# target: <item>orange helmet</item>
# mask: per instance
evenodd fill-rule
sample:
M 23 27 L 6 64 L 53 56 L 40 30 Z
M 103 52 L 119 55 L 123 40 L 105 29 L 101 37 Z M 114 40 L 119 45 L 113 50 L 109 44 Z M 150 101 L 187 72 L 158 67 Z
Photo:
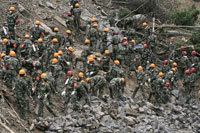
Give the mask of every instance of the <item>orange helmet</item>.
M 37 25 L 40 25 L 40 21 L 36 20 L 38 21 L 35 21 L 36 26 Z
M 92 22 L 96 22 L 96 18 L 92 18 L 91 20 Z
M 7 54 L 2 53 L 1 55 L 1 59 Z
M 42 79 L 47 77 L 47 74 L 46 73 L 42 73 L 41 76 Z
M 109 28 L 105 28 L 104 31 L 108 33 L 109 32 Z
M 86 78 L 86 80 L 85 80 L 88 84 L 90 82 L 90 78 Z
M 77 75 L 81 78 L 85 77 L 83 76 L 85 75 L 81 72 Z
M 150 64 L 150 68 L 155 68 L 155 64 Z
M 79 4 L 77 3 L 76 2 L 75 7 L 79 7 Z
M 30 39 L 30 35 L 26 34 L 24 37 L 28 39 L 29 37 Z
M 54 53 L 54 57 L 56 58 L 60 55 L 58 53 Z
M 42 43 L 43 41 L 42 37 L 41 39 L 40 37 L 38 40 L 39 43 Z
M 123 40 L 127 40 L 127 37 L 124 37 Z
M 94 62 L 94 58 L 88 58 L 89 63 L 90 62 Z
M 24 69 L 22 69 L 19 71 L 19 75 L 25 75 L 26 73 Z
M 60 31 L 59 30 L 59 28 L 55 27 L 54 30 L 56 32 Z
M 144 27 L 148 26 L 147 25 L 147 23 L 145 22 L 141 25 Z
M 105 50 L 105 54 L 108 55 L 110 53 L 109 50 Z
M 3 39 L 3 44 L 7 44 L 8 43 L 8 39 Z
M 175 61 L 173 64 L 173 67 L 177 67 L 177 63 Z
M 86 39 L 85 42 L 85 44 L 89 44 L 90 42 L 90 40 Z
M 71 34 L 72 32 L 70 30 L 66 30 L 66 32 L 67 34 Z
M 16 56 L 16 53 L 13 51 L 11 51 L 9 55 L 12 57 Z
M 10 10 L 11 11 L 15 11 L 15 8 L 14 7 L 10 7 L 9 11 Z
M 52 61 L 52 64 L 57 64 L 58 62 L 58 61 L 55 57 Z
M 143 67 L 142 66 L 138 66 L 138 71 L 142 71 L 143 69 Z
M 121 78 L 121 82 L 124 83 L 125 83 L 125 79 L 123 78 Z
M 134 44 L 135 44 L 136 41 L 135 40 L 131 40 L 131 43 Z
M 119 60 L 116 60 L 114 61 L 115 65 L 120 65 L 120 64 Z
M 58 43 L 58 42 L 57 38 L 55 38 L 51 41 L 54 43 Z
M 63 53 L 60 49 L 58 52 L 59 55 L 63 55 Z
M 95 56 L 93 54 L 88 57 L 90 58 L 94 58 Z
M 164 75 L 161 71 L 158 75 L 159 77 L 163 77 Z
M 68 50 L 72 52 L 75 50 L 71 47 L 69 47 Z
M 98 24 L 94 23 L 96 24 L 93 24 L 93 27 L 98 27 Z

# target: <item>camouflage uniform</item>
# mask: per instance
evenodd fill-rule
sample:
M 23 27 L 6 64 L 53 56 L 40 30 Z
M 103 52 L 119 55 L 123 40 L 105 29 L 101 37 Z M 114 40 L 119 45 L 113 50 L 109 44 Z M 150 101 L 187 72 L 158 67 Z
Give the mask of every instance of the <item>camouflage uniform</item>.
M 97 75 L 99 70 L 98 66 L 93 62 L 94 63 L 90 63 L 90 61 L 87 65 L 87 75 L 90 77 Z
M 35 60 L 37 60 L 40 56 L 40 51 L 39 47 L 37 43 L 36 43 L 32 45 L 29 50 L 29 55 L 28 53 L 29 57 L 30 59 L 31 57 Z
M 150 50 L 146 48 L 146 50 L 145 48 L 142 54 L 142 67 L 143 65 L 145 69 L 147 65 L 147 61 L 151 62 L 151 54 Z
M 101 54 L 102 54 L 106 51 L 104 50 L 108 50 L 108 45 L 107 47 L 108 39 L 108 34 L 104 32 L 104 34 L 102 36 L 102 47 Z
M 68 16 L 68 17 L 66 21 L 67 29 L 71 31 L 73 30 L 74 22 L 74 18 L 72 16 Z
M 184 80 L 183 78 L 183 83 L 185 90 L 186 103 L 189 103 L 191 96 L 190 97 L 191 92 L 190 94 L 191 90 L 191 87 L 190 89 L 191 85 L 191 76 L 189 75 L 185 75 Z M 193 81 L 192 80 L 192 82 L 193 82 Z
M 66 39 L 65 40 L 65 44 L 69 45 L 66 47 L 72 46 L 70 47 L 74 47 L 74 41 L 72 37 L 72 35 L 68 35 Z
M 181 68 L 179 68 L 180 72 L 180 77 L 183 77 L 183 75 L 185 71 L 185 70 L 189 68 L 189 64 L 190 64 L 189 60 L 187 56 L 182 56 L 180 60 L 180 65 L 177 65 Z
M 146 100 L 146 98 L 144 88 L 144 79 L 145 75 L 143 74 L 146 74 L 142 71 L 138 71 L 137 69 L 136 73 L 137 71 L 137 84 L 135 89 L 133 93 L 133 97 L 132 95 L 133 99 L 137 93 L 138 90 L 141 89 L 143 98 Z
M 162 67 L 162 71 L 163 73 L 167 73 L 168 72 L 170 68 L 168 64 L 164 64 Z
M 42 30 L 39 26 L 35 26 L 37 27 L 33 27 L 31 30 L 32 39 L 33 43 L 35 40 L 39 40 L 38 39 L 43 37 L 44 35 L 44 30 Z
M 102 60 L 102 62 L 103 62 L 101 67 L 104 72 L 108 72 L 110 67 L 110 57 L 107 55 L 105 55 Z
M 154 97 L 155 98 L 154 101 L 155 99 L 154 103 L 156 104 L 160 104 L 158 103 L 163 102 L 162 100 L 163 92 L 163 88 L 165 84 L 164 79 L 161 77 L 157 77 L 156 82 L 155 80 L 156 85 L 156 89 Z
M 26 97 L 29 96 L 30 96 L 28 89 L 28 85 L 26 81 L 25 77 L 20 77 L 16 79 L 14 92 L 15 102 L 19 112 L 19 117 L 20 115 L 21 119 L 25 120 L 26 118 L 26 110 L 25 110 L 27 105 L 26 104 L 26 99 L 27 101 Z
M 115 23 L 116 11 L 113 9 L 112 9 L 109 14 L 109 19 L 110 27 L 115 27 Z
M 113 48 L 112 59 L 115 60 L 116 60 L 118 51 L 119 49 L 118 44 L 119 46 L 120 41 L 120 37 L 118 35 L 114 35 L 112 39 L 112 44 Z
M 123 90 L 124 90 L 125 84 L 122 83 L 121 78 L 113 78 L 110 82 L 109 87 L 110 93 L 110 97 L 113 98 L 117 98 L 121 99 L 122 98 Z
M 118 52 L 117 59 L 118 60 L 119 60 L 122 66 L 125 67 L 126 63 L 125 65 L 127 59 L 126 58 L 128 53 L 127 50 L 128 49 L 126 45 L 120 45 Z
M 98 91 L 99 93 L 99 98 L 103 98 L 104 89 L 106 85 L 106 79 L 102 76 L 99 75 L 95 76 L 91 78 L 90 79 L 90 86 L 92 93 L 92 95 L 97 96 Z
M 18 15 L 17 15 L 13 13 L 9 13 L 8 17 L 7 17 L 8 31 L 9 29 L 11 39 L 15 40 L 15 26 L 16 26 L 18 22 L 17 18 L 18 20 Z
M 194 72 L 192 72 L 190 76 L 190 90 L 191 88 L 190 92 L 191 98 L 194 98 L 195 100 L 196 94 L 196 88 L 195 84 L 197 80 L 197 74 Z
M 7 82 L 11 83 L 12 87 L 13 87 L 14 80 L 17 75 L 18 69 L 19 71 L 20 65 L 18 59 L 17 59 L 14 57 L 10 57 L 6 62 L 7 66 L 6 77 L 7 80 L 5 81 L 9 81 Z
M 90 41 L 90 46 L 92 47 L 92 51 L 96 52 L 97 41 L 99 37 L 98 29 L 97 29 L 93 27 L 92 27 L 90 31 L 89 32 L 88 37 Z
M 42 81 L 39 86 L 38 95 L 38 101 L 39 99 L 38 103 L 39 101 L 38 115 L 39 117 L 43 117 L 43 111 L 44 105 L 50 113 L 54 116 L 56 116 L 56 115 L 53 111 L 50 106 L 50 103 L 48 98 L 49 94 L 50 96 L 51 90 L 49 83 L 45 81 Z
M 125 77 L 124 71 L 118 66 L 114 65 L 114 67 L 113 65 L 107 74 L 107 78 L 106 76 L 107 81 L 109 81 L 113 79 L 113 78 L 124 77 Z
M 77 27 L 78 31 L 79 30 L 81 23 L 80 23 L 81 9 L 79 8 L 74 8 L 72 13 L 74 16 L 74 27 Z
M 4 25 L 0 30 L 0 34 L 2 41 L 4 39 L 8 39 L 9 38 L 8 31 L 9 31 L 7 25 Z
M 174 60 L 175 59 L 175 55 L 176 45 L 175 47 L 174 43 L 170 42 L 169 47 L 169 58 L 170 60 Z

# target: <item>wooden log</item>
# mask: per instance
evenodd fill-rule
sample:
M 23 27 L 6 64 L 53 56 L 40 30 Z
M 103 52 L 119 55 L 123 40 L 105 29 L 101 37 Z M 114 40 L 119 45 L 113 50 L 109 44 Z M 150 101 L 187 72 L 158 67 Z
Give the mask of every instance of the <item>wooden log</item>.
M 0 121 L 0 125 L 1 125 L 11 133 L 15 133 L 15 132 L 3 123 Z

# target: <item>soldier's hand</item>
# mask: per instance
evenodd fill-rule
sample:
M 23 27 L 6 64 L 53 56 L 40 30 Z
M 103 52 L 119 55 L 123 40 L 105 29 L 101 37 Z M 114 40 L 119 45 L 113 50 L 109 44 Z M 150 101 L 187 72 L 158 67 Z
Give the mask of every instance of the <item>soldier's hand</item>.
M 28 97 L 32 100 L 30 101 L 33 101 L 33 97 L 32 96 Z

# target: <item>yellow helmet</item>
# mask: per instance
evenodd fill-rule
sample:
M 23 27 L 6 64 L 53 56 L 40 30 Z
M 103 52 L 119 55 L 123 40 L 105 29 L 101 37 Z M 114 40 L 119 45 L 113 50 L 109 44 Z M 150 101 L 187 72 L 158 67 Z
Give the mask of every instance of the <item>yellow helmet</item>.
M 85 44 L 89 44 L 90 42 L 90 40 L 86 39 L 85 42 Z
M 109 32 L 109 28 L 105 28 L 104 31 L 108 33 Z
M 24 37 L 28 39 L 29 37 L 30 39 L 30 35 L 26 34 Z
M 59 30 L 59 28 L 55 27 L 54 30 L 56 32 L 60 31 Z
M 42 37 L 41 39 L 40 37 L 38 40 L 39 43 L 42 43 L 43 41 Z
M 12 57 L 16 56 L 16 53 L 13 51 L 11 51 L 9 55 Z
M 125 83 L 125 79 L 123 78 L 121 78 L 121 82 L 124 83 Z
M 120 64 L 119 60 L 116 60 L 114 61 L 115 65 L 120 65 Z
M 150 68 L 155 68 L 155 64 L 150 64 Z
M 175 74 L 176 70 L 175 67 L 174 69 L 173 67 L 172 70 Z
M 36 20 L 38 21 L 35 21 L 36 26 L 37 25 L 40 25 L 40 21 Z
M 88 84 L 90 82 L 90 78 L 86 78 L 86 80 L 85 80 Z
M 59 55 L 63 55 L 63 53 L 60 49 L 58 52 Z
M 142 71 L 143 69 L 143 67 L 142 66 L 138 66 L 138 71 Z
M 91 20 L 92 22 L 96 22 L 96 18 L 92 18 Z
M 145 22 L 141 25 L 144 27 L 148 26 L 147 25 L 147 23 Z
M 75 50 L 71 47 L 69 47 L 68 50 L 72 52 Z
M 14 7 L 9 7 L 11 8 L 8 10 L 13 11 L 16 9 Z
M 2 53 L 1 55 L 1 59 L 7 54 Z
M 58 62 L 58 61 L 55 57 L 52 61 L 52 64 L 57 64 Z
M 8 43 L 8 39 L 3 39 L 3 44 L 7 44 Z
M 109 50 L 105 50 L 105 54 L 108 55 L 110 53 Z
M 24 69 L 22 69 L 19 71 L 19 75 L 25 75 L 26 73 Z
M 136 41 L 135 40 L 131 40 L 131 43 L 134 44 L 135 44 Z
M 159 77 L 163 77 L 164 75 L 161 71 L 158 75 Z
M 66 30 L 66 32 L 67 34 L 71 34 L 72 32 L 70 30 Z
M 60 55 L 58 53 L 54 53 L 54 57 L 56 58 Z
M 90 58 L 94 58 L 95 56 L 93 54 L 88 57 Z
M 75 7 L 79 7 L 79 4 L 77 3 L 76 2 Z
M 98 24 L 94 23 L 96 24 L 93 24 L 93 27 L 98 27 Z
M 83 76 L 85 75 L 81 72 L 77 75 L 81 78 L 85 77 Z
M 46 78 L 47 76 L 47 74 L 46 73 L 42 73 L 41 76 L 41 78 Z
M 54 43 L 58 43 L 58 42 L 57 38 L 55 38 L 51 41 Z
M 173 67 L 177 67 L 177 63 L 175 61 L 173 64 Z

